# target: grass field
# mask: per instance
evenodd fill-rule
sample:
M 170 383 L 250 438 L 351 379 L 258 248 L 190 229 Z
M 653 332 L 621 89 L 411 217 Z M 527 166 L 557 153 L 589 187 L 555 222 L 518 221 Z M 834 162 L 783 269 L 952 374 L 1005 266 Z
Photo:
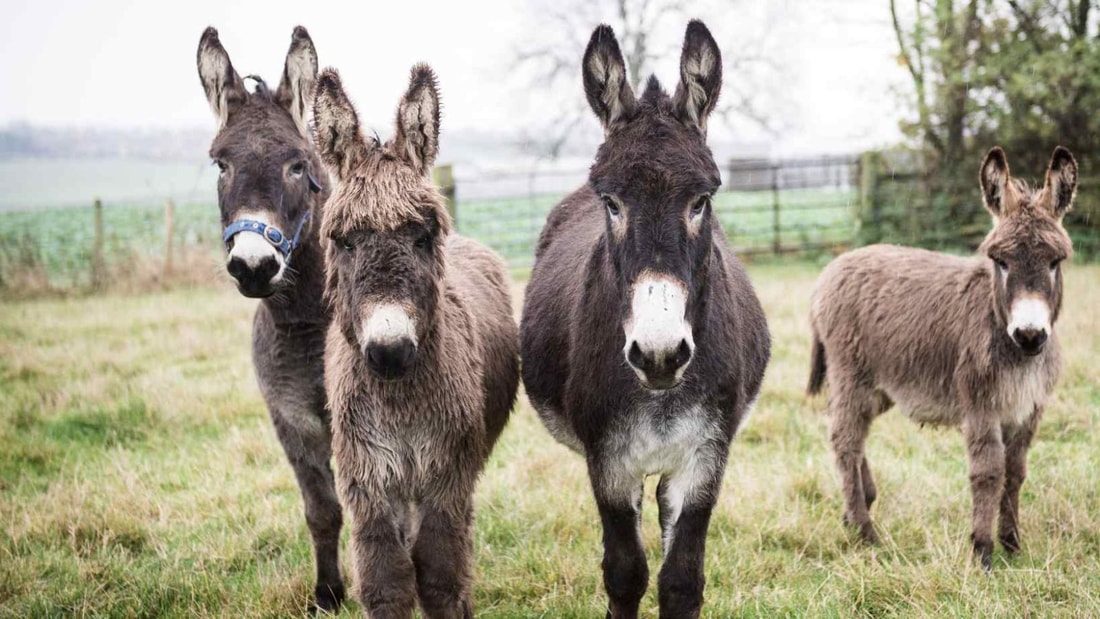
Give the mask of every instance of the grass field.
M 313 577 L 311 551 L 296 487 L 259 398 L 247 352 L 252 303 L 221 287 L 140 294 L 0 303 L 0 522 L 0 617 L 290 616 L 305 608 Z M 706 617 L 793 616 L 1100 616 L 1100 454 L 1095 437 L 1100 423 L 1100 330 L 1100 266 L 1067 266 L 1067 300 L 1059 328 L 1068 364 L 1031 454 L 1031 476 L 1022 494 L 1024 553 L 1008 562 L 998 550 L 993 575 L 985 575 L 971 563 L 968 539 L 970 503 L 962 440 L 955 430 L 921 429 L 893 412 L 876 423 L 868 451 L 881 491 L 873 512 L 885 543 L 874 550 L 857 546 L 841 525 L 841 500 L 826 441 L 825 400 L 807 401 L 803 395 L 808 365 L 807 296 L 820 266 L 801 262 L 755 266 L 750 270 L 765 305 L 774 338 L 774 356 L 756 412 L 732 446 L 726 480 L 708 537 Z M 597 617 L 603 614 L 598 519 L 581 459 L 552 441 L 522 397 L 478 490 L 476 606 L 478 617 Z M 651 482 L 645 503 L 644 531 L 652 579 L 643 612 L 656 617 L 655 584 L 660 544 Z

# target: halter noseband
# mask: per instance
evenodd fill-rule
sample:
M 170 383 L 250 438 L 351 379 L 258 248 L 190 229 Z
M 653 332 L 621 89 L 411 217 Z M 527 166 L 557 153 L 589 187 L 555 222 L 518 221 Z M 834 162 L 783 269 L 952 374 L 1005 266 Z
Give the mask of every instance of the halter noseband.
M 260 235 L 282 255 L 287 265 L 290 264 L 292 253 L 300 244 L 300 237 L 305 225 L 311 218 L 311 211 L 307 210 L 300 219 L 293 237 L 289 237 L 273 225 L 251 219 L 238 219 L 225 228 L 223 232 L 223 239 L 228 251 L 230 239 L 242 232 L 253 232 Z
M 238 234 L 242 232 L 253 232 L 258 234 L 276 249 L 284 258 L 285 264 L 289 266 L 293 251 L 299 247 L 301 234 L 305 224 L 311 219 L 312 211 L 311 208 L 303 214 L 298 224 L 293 237 L 289 237 L 274 225 L 251 219 L 238 219 L 225 228 L 223 232 L 223 241 L 228 252 L 230 241 Z M 319 193 L 323 188 L 311 172 L 306 174 L 311 193 Z

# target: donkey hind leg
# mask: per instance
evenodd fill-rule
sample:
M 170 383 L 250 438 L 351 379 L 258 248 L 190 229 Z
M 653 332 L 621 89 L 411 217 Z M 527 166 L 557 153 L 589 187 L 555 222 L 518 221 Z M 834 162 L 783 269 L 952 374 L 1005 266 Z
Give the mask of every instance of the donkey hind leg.
M 607 474 L 589 458 L 589 472 L 601 521 L 604 551 L 602 565 L 605 587 L 609 600 L 608 619 L 633 619 L 637 617 L 640 601 L 644 594 L 648 583 L 648 568 L 640 533 L 641 513 L 642 480 L 628 479 L 623 473 Z
M 877 487 L 873 478 L 866 455 L 864 452 L 860 471 L 866 506 L 869 511 L 877 497 Z M 879 416 L 888 410 L 893 406 L 892 400 L 882 391 L 876 390 L 874 393 L 874 408 L 872 414 L 872 418 Z
M 842 384 L 838 381 L 831 381 L 835 386 L 830 402 L 830 438 L 842 484 L 842 492 L 845 502 L 844 520 L 847 525 L 856 529 L 864 543 L 877 544 L 879 540 L 869 515 L 869 507 L 875 496 L 876 491 L 864 455 L 864 448 L 875 406 L 874 396 L 871 390 Z M 865 488 L 864 478 L 871 480 L 871 488 Z
M 272 417 L 277 434 L 292 467 L 303 498 L 305 517 L 313 542 L 317 574 L 314 596 L 314 610 L 333 612 L 339 608 L 346 595 L 338 558 L 338 552 L 342 515 L 341 509 L 336 493 L 331 463 L 331 431 L 320 415 L 306 414 L 292 418 L 279 411 L 273 411 Z
M 658 500 L 664 550 L 663 564 L 658 575 L 658 593 L 660 616 L 670 618 L 694 618 L 699 616 L 702 605 L 705 583 L 704 568 L 705 546 L 710 517 L 716 501 L 724 467 L 724 457 L 710 458 L 709 466 L 704 466 L 704 460 L 693 462 L 682 470 L 662 478 L 658 486 Z
M 404 535 L 398 522 L 401 518 L 393 509 L 387 499 L 367 493 L 353 480 L 344 478 L 339 480 L 352 522 L 351 546 L 358 598 L 367 616 L 373 619 L 411 619 L 416 606 L 416 591 L 414 567 Z
M 471 575 L 473 519 L 472 505 L 468 502 L 447 510 L 424 505 L 420 507 L 421 522 L 412 554 L 416 575 L 416 587 L 424 616 L 433 619 L 473 619 L 473 609 L 471 597 L 472 579 Z
M 989 571 L 992 567 L 993 533 L 993 522 L 1003 494 L 1006 461 L 1001 426 L 995 415 L 969 413 L 964 417 L 963 432 L 967 445 L 969 473 L 973 504 L 971 537 L 975 555 L 979 557 L 983 569 Z
M 1005 441 L 1005 484 L 1000 506 L 999 539 L 1004 549 L 1012 555 L 1020 551 L 1019 522 L 1019 493 L 1027 475 L 1027 454 L 1043 410 L 1037 407 L 1034 413 L 1023 425 L 1003 429 Z

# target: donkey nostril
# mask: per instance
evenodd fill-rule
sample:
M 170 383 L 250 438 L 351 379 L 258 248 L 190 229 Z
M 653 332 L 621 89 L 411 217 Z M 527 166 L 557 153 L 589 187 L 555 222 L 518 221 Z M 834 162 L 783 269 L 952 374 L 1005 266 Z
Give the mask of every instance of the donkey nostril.
M 240 258 L 234 257 L 229 260 L 227 267 L 227 272 L 235 279 L 240 280 L 247 272 L 247 264 Z
M 1013 337 L 1020 346 L 1031 349 L 1035 349 L 1044 344 L 1048 336 L 1045 330 L 1041 329 L 1016 329 L 1013 334 Z
M 674 368 L 680 368 L 690 361 L 693 352 L 686 339 L 682 339 L 672 359 L 672 364 Z
M 637 342 L 633 341 L 628 351 L 627 358 L 628 362 L 634 367 L 641 368 L 644 363 L 644 356 Z
M 265 282 L 274 277 L 279 272 L 279 266 L 276 260 L 272 258 L 265 258 L 255 270 L 255 274 L 258 279 Z

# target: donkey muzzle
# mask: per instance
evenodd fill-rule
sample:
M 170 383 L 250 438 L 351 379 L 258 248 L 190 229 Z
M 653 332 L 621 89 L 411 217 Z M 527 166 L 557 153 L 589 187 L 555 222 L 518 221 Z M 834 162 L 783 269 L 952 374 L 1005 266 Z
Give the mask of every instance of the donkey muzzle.
M 393 303 L 382 303 L 374 307 L 362 328 L 361 350 L 369 370 L 379 377 L 388 380 L 398 379 L 405 375 L 414 363 L 418 346 L 415 320 L 403 306 Z
M 624 354 L 627 362 L 647 389 L 662 390 L 673 388 L 681 382 L 682 377 L 693 357 L 695 347 L 691 326 L 685 318 L 687 303 L 687 291 L 682 282 L 667 275 L 644 273 L 631 288 L 631 313 L 624 326 L 625 336 Z

